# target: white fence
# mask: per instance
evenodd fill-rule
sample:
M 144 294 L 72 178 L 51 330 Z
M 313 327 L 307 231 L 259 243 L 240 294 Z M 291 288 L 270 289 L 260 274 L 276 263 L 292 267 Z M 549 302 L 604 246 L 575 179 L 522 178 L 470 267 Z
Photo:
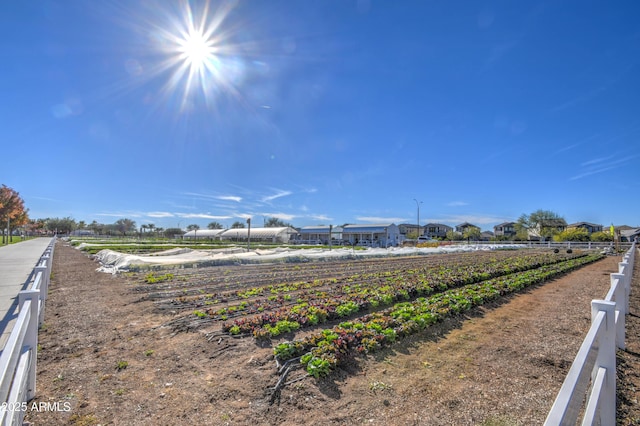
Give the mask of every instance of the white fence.
M 628 312 L 628 306 L 636 247 L 634 242 L 619 264 L 619 272 L 611 275 L 611 287 L 604 300 L 593 300 L 591 309 L 592 325 L 573 363 L 545 422 L 547 426 L 564 425 L 575 425 L 582 412 L 582 425 L 616 425 L 616 348 L 625 349 L 625 316 Z
M 0 425 L 21 425 L 23 420 L 27 401 L 33 399 L 35 395 L 36 377 L 37 342 L 38 330 L 44 318 L 45 305 L 51 273 L 55 241 L 55 237 L 44 252 L 33 271 L 34 280 L 30 288 L 19 292 L 19 314 L 0 358 L 0 402 L 5 402 L 0 412 Z

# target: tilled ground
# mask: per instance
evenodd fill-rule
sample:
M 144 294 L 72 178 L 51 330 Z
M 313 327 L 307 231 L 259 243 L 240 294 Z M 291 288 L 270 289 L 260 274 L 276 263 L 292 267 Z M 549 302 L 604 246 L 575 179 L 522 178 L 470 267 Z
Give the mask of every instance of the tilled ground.
M 417 336 L 413 336 L 366 359 L 360 359 L 326 379 L 316 380 L 295 371 L 277 398 L 272 399 L 269 390 L 279 380 L 271 348 L 258 346 L 252 338 L 239 339 L 221 335 L 207 339 L 205 331 L 179 332 L 164 326 L 174 314 L 161 310 L 153 300 L 142 297 L 134 279 L 95 272 L 97 265 L 77 250 L 59 243 L 55 253 L 53 277 L 44 325 L 40 333 L 36 402 L 68 402 L 69 411 L 27 412 L 27 420 L 39 425 L 65 424 L 164 425 L 189 424 L 323 424 L 526 425 L 543 423 L 590 324 L 590 300 L 605 296 L 610 283 L 609 274 L 616 271 L 620 257 L 610 257 L 521 294 L 446 321 Z M 640 424 L 638 401 L 640 350 L 640 295 L 632 291 L 627 350 L 619 353 L 619 424 Z M 312 265 L 288 266 L 284 269 L 293 274 Z M 272 278 L 256 274 L 260 282 Z M 638 268 L 634 287 L 638 287 Z M 330 265 L 340 272 L 340 265 Z

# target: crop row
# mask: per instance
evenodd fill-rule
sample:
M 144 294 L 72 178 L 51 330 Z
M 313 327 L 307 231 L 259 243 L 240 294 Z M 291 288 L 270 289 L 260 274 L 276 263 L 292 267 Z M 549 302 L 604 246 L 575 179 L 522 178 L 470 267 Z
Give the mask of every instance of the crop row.
M 389 306 L 396 302 L 412 300 L 418 297 L 428 296 L 437 292 L 509 274 L 563 261 L 572 257 L 547 253 L 543 254 L 528 255 L 475 265 L 461 264 L 450 267 L 422 268 L 358 276 L 358 282 L 351 278 L 335 286 L 322 290 L 298 292 L 292 297 L 273 295 L 266 299 L 256 299 L 218 309 L 209 308 L 206 314 L 215 319 L 224 319 L 245 314 L 259 314 L 236 319 L 232 322 L 223 324 L 223 330 L 232 334 L 252 334 L 257 338 L 265 338 L 274 337 L 294 329 L 317 325 L 330 321 L 344 319 L 357 313 Z M 196 315 L 201 315 L 200 311 L 196 311 Z
M 327 374 L 334 368 L 359 353 L 369 353 L 394 342 L 399 338 L 420 332 L 435 322 L 495 299 L 503 295 L 518 291 L 528 286 L 538 283 L 586 264 L 600 259 L 603 255 L 594 254 L 567 260 L 561 262 L 476 283 L 449 290 L 426 297 L 421 297 L 412 302 L 397 303 L 391 308 L 369 314 L 351 321 L 344 322 L 330 329 L 325 329 L 303 339 L 280 343 L 274 348 L 274 354 L 281 362 L 298 357 L 310 375 L 317 377 Z

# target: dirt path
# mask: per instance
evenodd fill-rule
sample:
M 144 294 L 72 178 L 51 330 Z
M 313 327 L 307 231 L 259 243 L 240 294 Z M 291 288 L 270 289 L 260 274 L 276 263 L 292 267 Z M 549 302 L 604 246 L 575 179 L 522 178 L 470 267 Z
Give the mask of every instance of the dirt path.
M 305 378 L 285 387 L 276 403 L 270 405 L 267 388 L 274 386 L 278 378 L 271 349 L 259 347 L 249 338 L 217 337 L 209 342 L 203 332 L 173 334 L 169 328 L 158 327 L 171 317 L 157 313 L 151 302 L 140 302 L 128 279 L 95 272 L 96 264 L 78 251 L 58 243 L 45 321 L 40 337 L 36 402 L 68 402 L 69 411 L 28 412 L 26 419 L 38 425 L 73 424 L 83 425 L 270 424 L 316 424 L 523 425 L 542 424 L 590 324 L 590 300 L 603 297 L 609 286 L 609 273 L 617 271 L 618 257 L 610 257 L 503 302 L 448 321 L 419 336 L 415 336 L 323 380 Z M 624 418 L 620 424 L 632 424 L 639 412 L 635 387 L 640 388 L 639 366 L 640 340 L 639 322 L 640 296 L 635 296 L 630 324 L 629 351 L 620 354 L 625 363 L 620 372 L 629 382 L 621 387 Z M 302 377 L 297 371 L 289 379 Z

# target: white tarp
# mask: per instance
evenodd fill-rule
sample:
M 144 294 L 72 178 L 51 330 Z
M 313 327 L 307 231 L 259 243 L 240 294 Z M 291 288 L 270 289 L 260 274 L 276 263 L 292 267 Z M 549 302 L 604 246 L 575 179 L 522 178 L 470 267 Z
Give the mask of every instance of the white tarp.
M 194 250 L 186 248 L 179 248 L 147 255 L 125 254 L 110 250 L 102 250 L 94 256 L 102 265 L 98 270 L 103 272 L 116 273 L 121 271 L 160 267 L 188 266 L 209 266 L 229 264 L 255 263 L 302 262 L 314 260 L 327 260 L 350 259 L 373 257 L 384 257 L 459 252 L 468 252 L 482 250 L 509 249 L 525 248 L 525 245 L 457 245 L 443 246 L 436 248 L 417 248 L 413 247 L 393 248 L 369 248 L 362 250 L 354 250 L 350 248 L 324 249 L 292 249 L 288 248 L 262 249 L 248 251 L 242 248 L 214 250 Z

